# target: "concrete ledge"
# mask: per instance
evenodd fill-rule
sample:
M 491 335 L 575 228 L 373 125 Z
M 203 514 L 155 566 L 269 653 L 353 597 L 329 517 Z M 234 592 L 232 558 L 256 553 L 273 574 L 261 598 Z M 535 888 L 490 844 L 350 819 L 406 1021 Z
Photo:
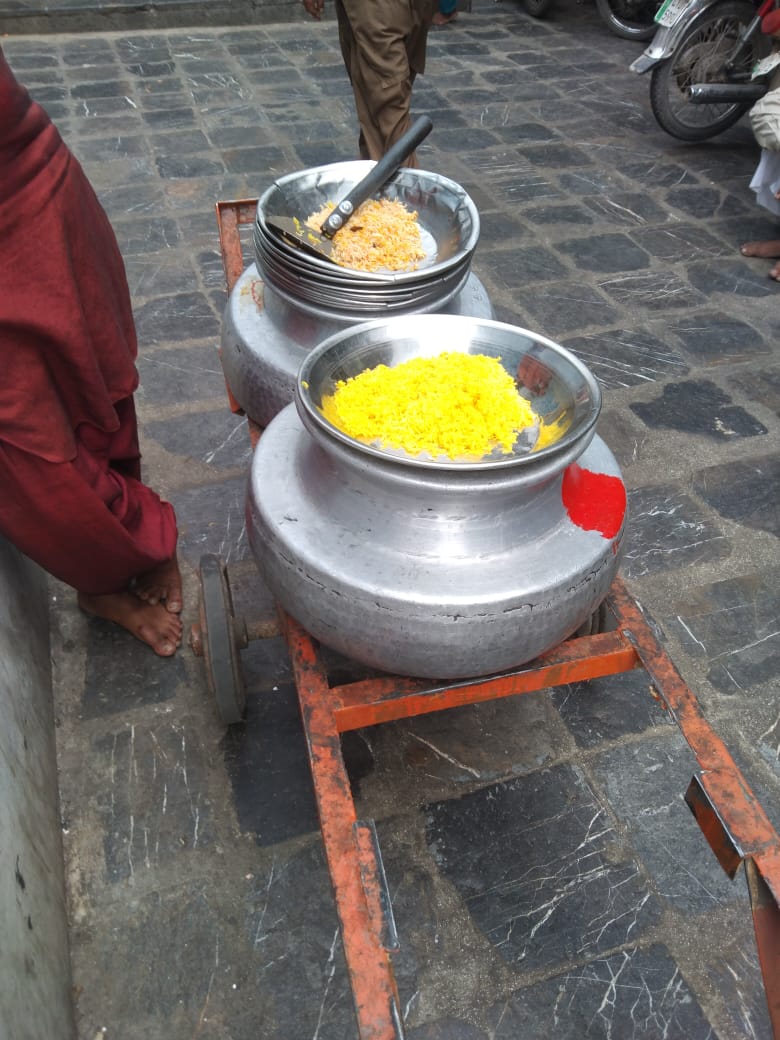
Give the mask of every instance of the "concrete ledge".
M 143 3 L 99 3 L 69 2 L 45 4 L 23 3 L 16 0 L 0 0 L 0 32 L 16 35 L 113 31 L 134 31 L 182 28 L 284 23 L 309 20 L 299 0 L 211 0 L 207 4 L 196 0 L 159 0 Z
M 0 536 L 0 937 L 0 1036 L 14 1040 L 71 1040 L 75 1037 L 67 931 L 50 654 L 47 582 L 44 573 Z

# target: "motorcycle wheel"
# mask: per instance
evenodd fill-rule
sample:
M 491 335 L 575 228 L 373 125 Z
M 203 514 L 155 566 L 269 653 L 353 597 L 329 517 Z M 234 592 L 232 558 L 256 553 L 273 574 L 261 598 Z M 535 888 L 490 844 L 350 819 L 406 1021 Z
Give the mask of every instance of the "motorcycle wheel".
M 692 105 L 687 94 L 688 86 L 697 83 L 724 83 L 729 81 L 724 66 L 740 32 L 748 25 L 755 15 L 755 6 L 743 0 L 721 0 L 694 19 L 680 40 L 670 58 L 654 68 L 651 75 L 650 98 L 653 113 L 660 126 L 671 135 L 684 141 L 700 141 L 719 134 L 737 122 L 753 103 L 728 102 Z M 745 81 L 749 80 L 750 68 L 768 51 L 769 40 L 757 31 L 744 48 L 740 68 L 745 74 Z
M 546 17 L 553 5 L 554 0 L 523 0 L 523 4 L 526 10 L 532 17 L 540 19 Z
M 660 5 L 660 0 L 596 0 L 597 8 L 602 19 L 613 33 L 622 38 L 640 41 L 649 40 L 654 36 L 658 28 L 654 20 L 655 15 Z

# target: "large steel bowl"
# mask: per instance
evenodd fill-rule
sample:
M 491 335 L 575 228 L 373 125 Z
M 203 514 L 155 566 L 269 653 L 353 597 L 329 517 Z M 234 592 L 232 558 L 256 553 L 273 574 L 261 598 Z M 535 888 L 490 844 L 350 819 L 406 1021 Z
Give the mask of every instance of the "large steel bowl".
M 441 314 L 375 320 L 332 335 L 317 346 L 301 363 L 296 390 L 296 400 L 303 423 L 312 431 L 336 441 L 356 451 L 382 459 L 393 458 L 427 469 L 462 470 L 498 469 L 539 463 L 541 459 L 568 454 L 574 448 L 582 452 L 592 436 L 602 403 L 600 386 L 588 368 L 573 354 L 547 338 L 521 328 L 491 320 Z M 519 395 L 527 399 L 542 422 L 553 425 L 557 435 L 555 441 L 537 449 L 538 426 L 517 439 L 512 452 L 472 459 L 433 458 L 357 441 L 330 423 L 321 412 L 323 398 L 335 392 L 337 382 L 349 379 L 381 364 L 392 367 L 418 357 L 433 357 L 445 351 L 485 355 L 498 359 L 515 381 Z
M 292 173 L 278 179 L 259 197 L 254 230 L 255 257 L 264 278 L 278 290 L 291 294 L 301 302 L 335 312 L 381 311 L 383 307 L 415 311 L 420 303 L 444 302 L 464 284 L 479 237 L 479 215 L 474 203 L 461 185 L 436 173 L 402 167 L 380 190 L 377 197 L 400 201 L 417 213 L 426 256 L 413 271 L 362 271 L 340 266 L 289 244 L 272 230 L 267 218 L 275 216 L 295 217 L 304 221 L 330 202 L 336 202 L 367 174 L 373 163 L 367 160 L 332 164 Z

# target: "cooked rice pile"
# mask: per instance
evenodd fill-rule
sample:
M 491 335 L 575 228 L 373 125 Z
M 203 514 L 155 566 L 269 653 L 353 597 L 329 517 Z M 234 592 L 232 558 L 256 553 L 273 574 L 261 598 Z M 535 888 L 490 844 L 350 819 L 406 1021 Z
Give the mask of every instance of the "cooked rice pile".
M 425 259 L 416 211 L 409 211 L 400 201 L 387 199 L 367 201 L 360 205 L 347 223 L 333 237 L 333 259 L 341 266 L 368 272 L 383 269 L 391 271 L 416 270 L 419 261 Z M 329 202 L 323 209 L 306 219 L 305 225 L 317 231 L 336 205 Z
M 325 418 L 348 435 L 365 443 L 377 443 L 384 448 L 400 448 L 414 456 L 424 453 L 434 458 L 444 455 L 452 459 L 481 458 L 497 450 L 502 454 L 511 452 L 519 431 L 539 421 L 529 403 L 519 395 L 514 381 L 496 357 L 446 352 L 431 358 L 415 358 L 391 368 L 381 364 L 345 381 L 338 381 L 334 394 L 323 399 L 322 410 Z

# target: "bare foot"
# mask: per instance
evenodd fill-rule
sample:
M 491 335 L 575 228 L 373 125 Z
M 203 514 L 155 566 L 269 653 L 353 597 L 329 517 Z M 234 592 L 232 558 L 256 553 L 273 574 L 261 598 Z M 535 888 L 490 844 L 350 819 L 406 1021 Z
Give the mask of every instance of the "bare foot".
M 432 20 L 432 24 L 439 26 L 447 24 L 451 21 L 457 19 L 457 11 L 447 14 L 438 11 L 434 13 Z
M 173 614 L 160 604 L 154 605 L 140 602 L 133 593 L 127 591 L 111 594 L 91 596 L 81 593 L 77 594 L 80 608 L 88 614 L 114 622 L 127 630 L 138 639 L 151 647 L 159 656 L 168 657 L 175 653 L 182 640 L 182 623 L 177 614 Z
M 771 268 L 769 272 L 769 278 L 780 282 L 780 262 Z
M 167 610 L 171 613 L 178 614 L 182 609 L 182 581 L 176 554 L 168 560 L 158 565 L 136 578 L 132 587 L 135 594 L 148 604 L 153 605 L 164 602 Z
M 766 258 L 780 258 L 780 239 L 776 240 L 748 242 L 741 247 L 740 251 L 744 256 Z

